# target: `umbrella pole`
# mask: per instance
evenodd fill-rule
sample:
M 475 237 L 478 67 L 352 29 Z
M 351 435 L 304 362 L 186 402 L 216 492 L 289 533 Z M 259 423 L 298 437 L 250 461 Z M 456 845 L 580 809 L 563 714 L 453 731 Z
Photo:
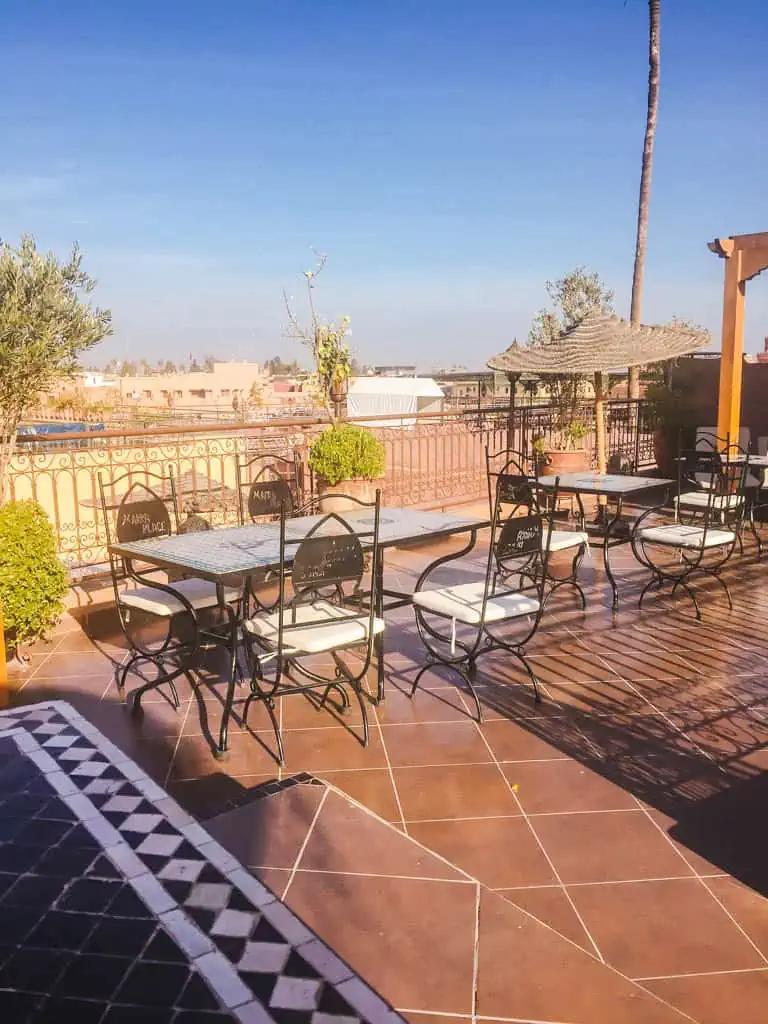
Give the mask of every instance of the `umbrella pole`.
M 520 375 L 511 373 L 506 375 L 509 382 L 509 403 L 507 433 L 507 449 L 511 451 L 515 451 L 515 415 L 516 393 L 516 386 Z M 521 444 L 521 452 L 524 446 Z
M 604 402 L 603 375 L 602 371 L 596 371 L 594 375 L 595 407 L 595 421 L 597 468 L 599 473 L 606 473 L 606 431 Z
M 602 371 L 595 371 L 594 376 L 595 406 L 595 424 L 597 467 L 598 473 L 604 474 L 607 468 L 606 455 L 606 431 L 604 401 L 603 375 Z M 606 498 L 602 494 L 598 499 L 598 516 L 601 520 L 605 514 Z

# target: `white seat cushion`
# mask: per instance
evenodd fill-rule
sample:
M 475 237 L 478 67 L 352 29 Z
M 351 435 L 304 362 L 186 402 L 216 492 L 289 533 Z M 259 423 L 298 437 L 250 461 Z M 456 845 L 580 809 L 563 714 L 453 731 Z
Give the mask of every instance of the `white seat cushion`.
M 369 634 L 369 616 L 352 609 L 320 600 L 312 603 L 298 605 L 295 609 L 288 608 L 284 609 L 283 640 L 285 654 L 311 654 L 324 652 L 366 642 Z M 249 633 L 274 646 L 278 644 L 279 612 L 272 612 L 266 615 L 258 615 L 244 622 L 244 627 Z M 384 632 L 385 624 L 382 619 L 374 618 L 374 636 Z
M 185 611 L 185 606 L 170 594 L 148 586 L 143 586 L 121 591 L 120 602 L 123 606 L 143 611 L 159 617 L 169 617 Z M 171 583 L 172 589 L 183 595 L 196 611 L 215 607 L 218 603 L 215 584 L 202 579 L 192 578 Z M 231 587 L 224 587 L 224 596 L 227 603 L 236 601 L 242 596 L 239 591 Z
M 413 595 L 413 603 L 424 610 L 445 616 L 470 625 L 476 625 L 481 621 L 482 605 L 486 581 L 481 580 L 456 586 L 420 591 Z M 498 593 L 489 595 L 486 607 L 486 622 L 495 622 L 537 613 L 539 609 L 539 600 L 518 591 L 503 591 Z
M 707 549 L 720 546 L 732 544 L 736 539 L 736 535 L 730 530 L 716 529 L 708 529 L 704 538 L 705 530 L 700 527 L 677 524 L 671 524 L 663 526 L 646 528 L 639 531 L 640 538 L 645 542 L 655 543 L 678 547 L 698 549 L 703 546 Z
M 685 493 L 675 498 L 675 502 L 686 508 L 712 508 L 719 511 L 738 508 L 743 500 L 739 494 L 719 495 L 712 497 L 709 491 L 700 490 Z
M 565 550 L 584 545 L 588 545 L 588 536 L 585 532 L 564 530 L 553 530 L 551 535 L 550 546 L 550 551 L 555 552 Z M 542 545 L 544 547 L 546 543 L 546 533 L 543 538 Z

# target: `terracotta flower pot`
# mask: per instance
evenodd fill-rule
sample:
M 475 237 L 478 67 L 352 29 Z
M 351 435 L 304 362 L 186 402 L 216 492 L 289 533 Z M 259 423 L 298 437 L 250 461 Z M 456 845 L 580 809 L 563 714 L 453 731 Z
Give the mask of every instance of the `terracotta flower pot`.
M 372 504 L 375 500 L 376 490 L 381 482 L 375 480 L 357 479 L 341 481 L 334 485 L 329 484 L 327 480 L 318 477 L 317 487 L 320 511 L 325 514 L 359 510 L 360 506 L 350 499 L 355 498 Z
M 662 429 L 656 429 L 653 435 L 654 455 L 657 466 L 663 477 L 669 479 L 676 477 L 675 452 L 667 432 Z
M 591 468 L 589 456 L 585 448 L 565 451 L 559 450 L 545 450 L 541 462 L 540 475 L 563 475 L 564 473 L 581 472 L 587 471 Z

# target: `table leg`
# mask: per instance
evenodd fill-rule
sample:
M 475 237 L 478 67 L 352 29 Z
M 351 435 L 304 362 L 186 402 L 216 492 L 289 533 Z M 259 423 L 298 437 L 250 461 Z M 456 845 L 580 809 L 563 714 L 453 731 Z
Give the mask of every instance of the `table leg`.
M 377 682 L 377 693 L 376 704 L 385 701 L 385 661 L 384 633 L 380 633 L 374 639 L 374 651 L 376 660 Z M 384 611 L 383 607 L 384 597 L 383 590 L 384 568 L 384 558 L 383 551 L 380 547 L 378 551 L 377 563 L 374 567 L 375 580 L 374 584 L 376 593 L 375 608 L 375 616 L 383 619 Z
M 218 746 L 214 755 L 219 758 L 224 756 L 227 750 L 228 742 L 228 727 L 233 707 L 237 677 L 238 616 L 232 606 L 226 603 L 223 584 L 217 582 L 217 597 L 219 606 L 229 619 L 230 633 L 228 649 L 229 653 L 229 675 L 220 731 Z
M 613 529 L 620 519 L 622 510 L 622 497 L 617 498 L 616 514 L 606 523 L 603 540 L 603 558 L 605 571 L 612 590 L 612 609 L 616 612 L 619 602 L 618 590 L 615 578 L 611 569 L 609 557 L 610 541 Z

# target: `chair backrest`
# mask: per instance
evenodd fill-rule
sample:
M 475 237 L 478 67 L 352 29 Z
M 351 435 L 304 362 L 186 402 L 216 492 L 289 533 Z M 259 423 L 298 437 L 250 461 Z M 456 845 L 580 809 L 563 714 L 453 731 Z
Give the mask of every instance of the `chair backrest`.
M 284 643 L 284 631 L 291 626 L 296 609 L 317 599 L 335 600 L 340 604 L 348 597 L 360 594 L 363 577 L 370 573 L 370 587 L 366 588 L 365 600 L 369 603 L 368 658 L 372 651 L 374 621 L 378 589 L 376 566 L 378 561 L 381 493 L 378 489 L 373 503 L 350 498 L 358 505 L 348 522 L 342 514 L 332 512 L 318 519 L 293 552 L 286 539 L 287 525 L 291 520 L 286 506 L 281 510 L 280 527 L 280 564 L 278 610 L 278 652 L 290 646 L 290 637 Z M 286 603 L 285 592 L 285 577 L 290 564 L 293 598 Z M 365 538 L 371 557 L 367 564 L 361 536 Z M 315 624 L 327 626 L 328 619 L 321 615 Z M 302 618 L 302 625 L 311 626 L 314 622 L 310 619 Z M 359 517 L 366 509 L 371 511 L 370 517 Z M 351 594 L 346 593 L 344 588 L 351 584 Z
M 704 529 L 704 536 L 699 555 L 699 562 L 704 552 L 707 532 L 711 529 L 722 528 L 726 523 L 730 529 L 739 529 L 746 510 L 746 495 L 749 464 L 749 455 L 738 450 L 738 446 L 730 446 L 722 450 L 690 450 L 682 452 L 678 462 L 678 495 L 677 516 L 682 506 L 680 500 L 687 489 L 690 481 L 695 480 L 705 489 L 706 502 L 697 508 L 696 523 Z
M 505 474 L 510 478 L 516 475 L 527 479 L 528 475 L 529 461 L 525 454 L 511 449 L 502 449 L 492 453 L 487 444 L 485 448 L 486 473 L 490 515 L 493 515 L 497 481 L 501 474 Z M 507 480 L 507 494 L 511 496 L 513 492 L 512 480 Z M 511 500 L 507 504 L 514 504 L 515 502 Z M 526 503 L 520 501 L 521 505 Z
M 166 536 L 179 531 L 179 518 L 176 485 L 171 471 L 166 475 L 143 470 L 139 472 L 129 470 L 106 481 L 103 472 L 98 473 L 99 493 L 107 546 L 113 543 L 127 543 Z M 109 551 L 109 559 L 114 583 L 126 575 L 122 558 L 115 558 Z
M 534 479 L 525 478 L 530 490 L 531 500 L 530 511 L 523 515 L 512 514 L 506 517 L 502 515 L 508 483 L 502 470 L 497 480 L 491 527 L 491 541 L 489 548 L 481 621 L 484 626 L 488 600 L 492 597 L 499 576 L 509 577 L 512 572 L 520 574 L 521 589 L 532 590 L 536 595 L 539 605 L 525 642 L 537 631 L 544 606 L 554 515 L 559 487 L 559 476 L 555 481 L 552 491 L 553 500 L 549 512 L 543 512 L 539 503 L 538 482 Z M 529 580 L 530 587 L 522 587 L 523 580 Z
M 271 453 L 261 454 L 245 459 L 237 458 L 238 505 L 241 524 L 248 519 L 252 522 L 262 518 L 279 518 L 284 505 L 289 515 L 294 513 L 300 500 L 301 467 L 298 452 L 294 451 L 290 458 Z

